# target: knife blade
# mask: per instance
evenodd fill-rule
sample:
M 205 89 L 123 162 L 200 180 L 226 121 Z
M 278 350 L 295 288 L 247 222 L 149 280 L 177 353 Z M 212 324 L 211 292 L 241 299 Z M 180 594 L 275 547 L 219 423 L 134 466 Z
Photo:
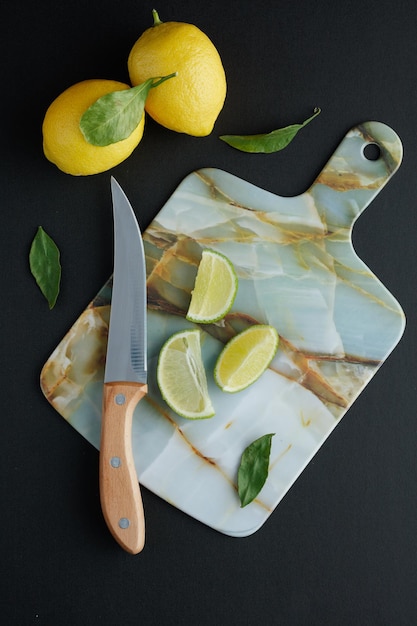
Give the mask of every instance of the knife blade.
M 142 236 L 133 209 L 118 182 L 112 176 L 111 185 L 114 225 L 114 267 L 109 329 L 104 381 L 99 470 L 100 498 L 103 515 L 110 531 L 118 543 L 129 553 L 136 554 L 143 549 L 145 538 L 145 527 L 143 505 L 133 456 L 131 439 L 133 414 L 137 403 L 147 394 L 146 288 L 146 269 Z

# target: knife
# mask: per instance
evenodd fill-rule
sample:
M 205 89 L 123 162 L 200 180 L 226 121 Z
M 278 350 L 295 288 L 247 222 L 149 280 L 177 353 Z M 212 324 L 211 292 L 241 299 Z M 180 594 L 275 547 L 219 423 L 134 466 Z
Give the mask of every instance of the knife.
M 136 554 L 143 549 L 145 538 L 145 526 L 142 500 L 133 457 L 131 437 L 133 413 L 137 403 L 147 394 L 146 284 L 146 269 L 142 237 L 134 212 L 126 196 L 117 181 L 111 177 L 114 224 L 114 267 L 109 329 L 104 381 L 99 470 L 100 498 L 103 515 L 110 531 L 117 542 L 129 553 Z

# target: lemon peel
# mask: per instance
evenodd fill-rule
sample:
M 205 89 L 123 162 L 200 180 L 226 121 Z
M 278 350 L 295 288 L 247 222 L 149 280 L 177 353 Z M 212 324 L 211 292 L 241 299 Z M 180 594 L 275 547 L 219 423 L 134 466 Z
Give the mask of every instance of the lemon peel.
M 95 146 L 88 142 L 83 135 L 80 128 L 80 118 L 87 109 L 102 96 L 112 92 L 129 89 L 129 85 L 118 81 L 102 79 L 89 79 L 73 85 L 60 94 L 51 104 L 47 110 L 42 124 L 43 144 L 43 150 L 46 158 L 57 166 L 62 171 L 69 174 L 79 176 L 96 174 L 110 169 L 125 160 L 133 151 L 142 139 L 144 128 L 145 118 L 144 114 L 134 131 L 125 139 L 107 146 Z
M 207 35 L 194 25 L 181 22 L 162 22 L 153 10 L 154 24 L 143 33 L 132 47 L 128 59 L 128 70 L 132 85 L 139 85 L 152 76 L 164 76 L 177 71 L 177 77 L 165 83 L 149 93 L 145 107 L 146 112 L 158 123 L 174 131 L 196 136 L 205 136 L 211 134 L 215 122 L 224 104 L 227 89 L 225 73 L 219 53 Z

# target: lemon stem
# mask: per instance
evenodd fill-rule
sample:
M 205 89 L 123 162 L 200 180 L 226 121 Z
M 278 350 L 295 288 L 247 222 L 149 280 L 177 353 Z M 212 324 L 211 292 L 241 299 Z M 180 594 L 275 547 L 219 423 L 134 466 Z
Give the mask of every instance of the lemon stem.
M 154 9 L 153 8 L 152 13 L 154 21 L 153 27 L 154 25 L 154 27 L 159 25 L 163 23 L 162 22 L 159 17 L 158 12 Z

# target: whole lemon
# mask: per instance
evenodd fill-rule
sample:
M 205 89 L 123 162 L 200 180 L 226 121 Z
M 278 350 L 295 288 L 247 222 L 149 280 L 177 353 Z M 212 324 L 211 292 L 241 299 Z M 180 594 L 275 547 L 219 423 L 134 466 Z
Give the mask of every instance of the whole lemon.
M 46 112 L 42 127 L 43 137 L 43 148 L 46 158 L 57 166 L 60 170 L 73 175 L 89 175 L 105 171 L 124 161 L 132 152 L 142 138 L 144 129 L 144 114 L 138 125 L 129 137 L 121 141 L 103 147 L 90 144 L 84 137 L 80 129 L 80 119 L 83 114 L 94 102 L 107 93 L 128 89 L 129 85 L 117 81 L 102 79 L 93 79 L 80 82 L 70 87 L 60 94 L 51 104 Z
M 226 95 L 226 81 L 224 69 L 218 52 L 209 38 L 198 28 L 191 24 L 176 22 L 162 22 L 154 9 L 154 25 L 145 31 L 133 46 L 128 58 L 128 67 L 130 79 L 133 85 L 137 85 L 152 77 L 166 76 L 177 71 L 177 75 L 150 91 L 145 104 L 145 110 L 155 121 L 169 129 L 195 136 L 205 136 L 211 133 L 215 122 L 223 106 Z

